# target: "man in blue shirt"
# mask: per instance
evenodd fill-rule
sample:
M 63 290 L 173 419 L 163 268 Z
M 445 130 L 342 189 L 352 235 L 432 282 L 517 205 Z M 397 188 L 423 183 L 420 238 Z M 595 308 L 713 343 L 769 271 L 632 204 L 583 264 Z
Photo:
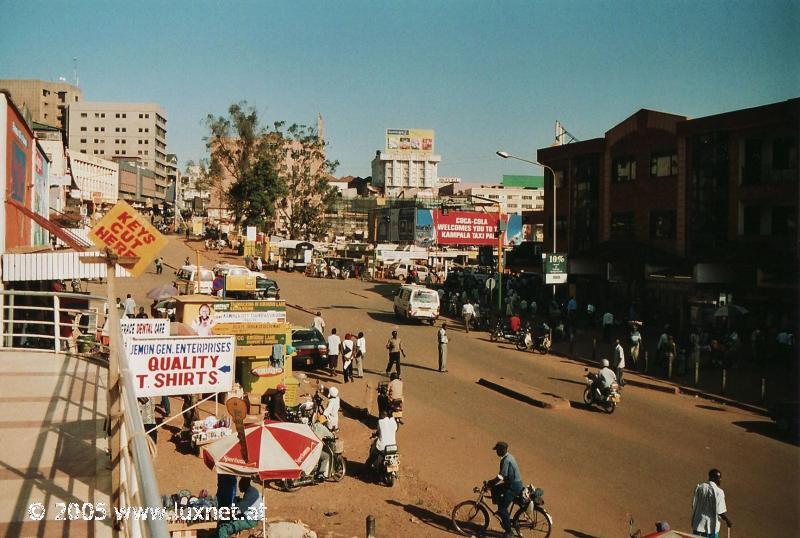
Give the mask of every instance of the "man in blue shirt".
M 498 506 L 498 511 L 505 533 L 503 538 L 509 538 L 513 536 L 511 521 L 509 513 L 509 509 L 513 501 L 523 490 L 524 486 L 518 464 L 515 459 L 508 451 L 508 443 L 500 441 L 492 448 L 501 459 L 498 476 L 487 482 L 487 486 L 491 488 L 492 501 Z
M 260 523 L 261 519 L 258 517 L 261 512 L 261 496 L 256 488 L 251 485 L 250 478 L 242 477 L 239 482 L 239 489 L 242 495 L 242 498 L 237 497 L 235 503 L 235 509 L 231 511 L 231 521 L 221 522 L 218 528 L 218 534 L 219 538 L 226 538 L 243 530 L 254 528 Z

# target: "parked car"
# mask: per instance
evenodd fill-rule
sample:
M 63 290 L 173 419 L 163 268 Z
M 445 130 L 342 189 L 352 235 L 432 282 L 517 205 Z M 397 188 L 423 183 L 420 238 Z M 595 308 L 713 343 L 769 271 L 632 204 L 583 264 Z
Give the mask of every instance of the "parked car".
M 324 337 L 320 332 L 313 328 L 305 328 L 295 327 L 292 331 L 292 346 L 296 349 L 296 353 L 293 358 L 292 363 L 293 369 L 317 369 L 327 364 L 327 355 L 328 351 L 326 341 Z
M 440 305 L 440 301 L 438 293 L 434 290 L 418 285 L 407 284 L 401 286 L 395 295 L 394 300 L 394 312 L 397 317 L 404 318 L 408 320 L 412 319 L 427 320 L 432 326 L 439 315 Z
M 424 281 L 427 276 L 428 276 L 429 270 L 426 266 L 404 262 L 400 262 L 390 266 L 389 273 L 391 277 L 401 280 L 405 280 L 411 270 L 415 269 L 419 276 L 420 281 Z
M 196 265 L 185 265 L 175 273 L 180 285 L 186 285 L 189 293 L 212 294 L 212 284 L 215 276 L 212 271 L 204 267 L 200 266 L 200 284 L 198 290 L 198 284 L 196 279 L 197 269 Z
M 224 276 L 231 275 L 243 275 L 258 274 L 260 273 L 255 273 L 246 267 L 242 265 L 237 265 L 222 263 L 214 266 L 213 271 L 215 274 L 219 273 Z

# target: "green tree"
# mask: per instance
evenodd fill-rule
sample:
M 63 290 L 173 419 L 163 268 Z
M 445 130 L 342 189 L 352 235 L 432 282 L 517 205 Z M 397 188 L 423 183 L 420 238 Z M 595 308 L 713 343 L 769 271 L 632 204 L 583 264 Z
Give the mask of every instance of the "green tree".
M 205 122 L 210 134 L 205 139 L 210 155 L 209 177 L 214 184 L 224 189 L 226 175 L 233 181 L 223 193 L 221 197 L 233 213 L 236 223 L 243 226 L 259 226 L 265 230 L 274 219 L 276 203 L 285 194 L 286 184 L 279 175 L 279 167 L 281 160 L 281 145 L 271 132 L 260 125 L 257 111 L 245 102 L 232 104 L 229 108 L 227 117 L 209 114 Z M 283 125 L 277 122 L 273 128 L 278 129 Z

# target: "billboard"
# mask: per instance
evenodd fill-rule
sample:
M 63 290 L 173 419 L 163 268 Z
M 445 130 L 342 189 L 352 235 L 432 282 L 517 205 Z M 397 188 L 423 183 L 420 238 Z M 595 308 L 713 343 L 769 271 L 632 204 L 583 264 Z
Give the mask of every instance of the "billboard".
M 434 131 L 426 129 L 386 129 L 386 151 L 398 153 L 415 153 L 432 154 L 434 151 Z
M 49 217 L 49 188 L 48 183 L 49 169 L 49 163 L 45 155 L 40 146 L 36 143 L 35 148 L 33 177 L 34 175 L 33 204 L 32 209 L 36 213 L 47 218 Z M 34 222 L 32 226 L 33 234 L 33 244 L 39 246 L 47 245 L 49 236 L 47 231 L 38 224 Z
M 4 187 L 6 198 L 12 200 L 29 209 L 31 208 L 31 191 L 29 187 L 32 183 L 32 146 L 34 142 L 32 135 L 21 115 L 17 111 L 10 101 L 6 101 L 6 125 L 0 125 L 6 132 L 6 143 L 5 154 L 6 158 L 5 183 Z M 22 246 L 29 246 L 31 242 L 31 226 L 27 217 L 14 207 L 6 205 L 5 222 L 0 222 L 0 230 L 5 227 L 5 245 L 6 249 Z
M 430 246 L 434 244 L 445 245 L 486 246 L 496 246 L 498 242 L 496 235 L 499 217 L 498 213 L 485 213 L 473 211 L 449 211 L 444 215 L 441 210 L 419 209 L 417 213 L 415 241 L 422 246 Z M 504 233 L 504 245 L 511 246 L 522 243 L 522 222 L 521 215 L 503 215 L 503 219 L 506 229 Z

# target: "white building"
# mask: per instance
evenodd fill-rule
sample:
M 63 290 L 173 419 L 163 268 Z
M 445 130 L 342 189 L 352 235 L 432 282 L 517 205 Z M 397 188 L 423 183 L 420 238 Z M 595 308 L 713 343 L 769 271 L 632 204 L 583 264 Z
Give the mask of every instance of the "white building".
M 49 207 L 61 213 L 65 211 L 67 195 L 72 184 L 67 161 L 66 149 L 61 130 L 56 127 L 34 122 L 33 128 L 37 141 L 44 151 L 49 162 Z
M 72 193 L 84 202 L 93 201 L 96 197 L 100 198 L 101 203 L 114 204 L 118 201 L 119 185 L 119 163 L 107 160 L 72 149 L 68 149 L 67 153 L 70 160 L 73 178 L 78 188 L 78 193 Z
M 502 185 L 485 185 L 463 189 L 462 194 L 469 196 L 477 196 L 498 202 L 503 213 L 510 214 L 522 213 L 524 211 L 544 211 L 544 189 L 538 188 L 507 187 Z M 490 202 L 473 198 L 472 201 L 475 206 L 484 206 L 487 211 L 496 212 L 498 206 Z
M 438 166 L 441 160 L 441 156 L 432 154 L 422 154 L 388 151 L 377 151 L 372 163 L 372 185 L 384 191 L 384 195 L 388 197 L 398 197 L 402 192 L 404 197 L 418 196 L 423 197 L 432 197 L 436 195 L 435 188 L 438 184 Z

